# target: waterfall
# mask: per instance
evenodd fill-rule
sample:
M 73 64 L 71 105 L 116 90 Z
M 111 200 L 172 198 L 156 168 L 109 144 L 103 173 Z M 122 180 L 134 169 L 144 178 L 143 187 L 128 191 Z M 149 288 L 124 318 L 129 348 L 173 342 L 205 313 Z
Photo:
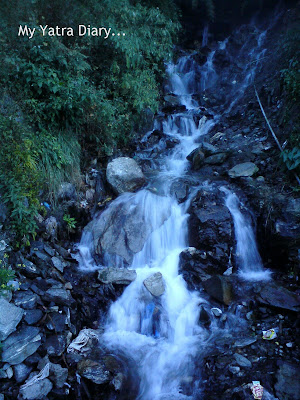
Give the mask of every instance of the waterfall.
M 148 160 L 155 173 L 149 180 L 148 188 L 141 190 L 137 193 L 125 193 L 112 202 L 106 210 L 118 209 L 123 204 L 138 208 L 144 217 L 144 221 L 152 228 L 141 250 L 134 255 L 130 268 L 136 270 L 137 277 L 110 307 L 104 333 L 101 340 L 113 354 L 121 353 L 133 361 L 135 366 L 136 380 L 139 384 L 138 400 L 172 400 L 195 399 L 199 392 L 198 383 L 200 376 L 195 377 L 194 358 L 201 350 L 209 333 L 199 325 L 200 304 L 205 302 L 198 293 L 189 291 L 183 278 L 178 271 L 180 253 L 188 247 L 187 211 L 190 199 L 179 205 L 171 191 L 171 186 L 186 176 L 188 165 L 186 156 L 199 146 L 199 138 L 207 134 L 218 122 L 220 117 L 214 108 L 210 109 L 210 117 L 205 118 L 198 103 L 199 98 L 208 87 L 218 91 L 219 77 L 215 69 L 214 60 L 216 50 L 226 51 L 230 40 L 226 39 L 211 50 L 205 64 L 201 67 L 194 61 L 193 54 L 182 56 L 176 64 L 172 63 L 167 65 L 168 82 L 166 86 L 166 92 L 177 97 L 176 105 L 185 106 L 186 110 L 168 115 L 161 115 L 155 120 L 154 130 L 162 131 L 165 137 L 175 140 L 176 145 L 161 156 L 161 143 L 144 149 L 140 156 L 143 161 Z M 270 278 L 270 272 L 263 269 L 262 263 L 257 247 L 252 227 L 240 210 L 240 202 L 235 194 L 227 191 L 226 204 L 233 217 L 236 236 L 239 273 L 242 278 L 250 280 L 266 280 Z M 80 267 L 84 270 L 93 270 L 99 267 L 111 267 L 111 259 L 104 257 L 104 265 L 98 267 L 92 257 L 93 246 L 91 235 L 85 231 L 79 248 L 81 252 Z M 158 282 L 160 292 L 158 296 L 151 294 L 146 284 L 151 279 Z M 240 88 L 243 92 L 250 81 L 248 76 L 249 70 L 244 67 Z M 152 132 L 147 133 L 141 142 L 146 144 Z M 183 387 L 189 385 L 188 395 L 183 393 Z M 259 52 L 263 41 L 262 34 L 259 38 Z M 230 91 L 231 98 L 226 100 L 228 104 L 234 105 Z M 105 211 L 97 218 L 105 218 Z M 123 267 L 115 259 L 115 265 Z M 158 156 L 152 157 L 154 150 Z M 141 232 L 145 226 L 140 226 Z
M 252 281 L 271 280 L 271 272 L 264 269 L 260 255 L 258 251 L 254 232 L 250 222 L 245 217 L 240 210 L 241 204 L 236 194 L 231 192 L 225 188 L 220 189 L 226 193 L 226 199 L 225 203 L 231 214 L 234 221 L 235 235 L 237 244 L 236 245 L 236 251 L 237 263 L 239 267 L 239 274 L 242 279 Z

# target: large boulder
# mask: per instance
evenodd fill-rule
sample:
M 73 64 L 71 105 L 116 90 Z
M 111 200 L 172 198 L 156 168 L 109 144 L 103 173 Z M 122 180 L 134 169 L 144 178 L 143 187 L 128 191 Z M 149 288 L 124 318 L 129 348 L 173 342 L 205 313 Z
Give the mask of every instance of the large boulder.
M 108 258 L 112 266 L 119 266 L 120 260 L 130 264 L 134 255 L 142 250 L 145 243 L 152 231 L 162 225 L 169 216 L 170 210 L 167 206 L 166 212 L 157 213 L 153 218 L 149 213 L 145 213 L 145 206 L 147 209 L 152 205 L 154 209 L 161 207 L 163 202 L 168 200 L 147 191 L 141 191 L 136 194 L 125 193 L 117 199 L 97 218 L 92 221 L 86 228 L 86 232 L 91 232 L 92 236 L 94 252 L 98 255 Z
M 118 194 L 126 192 L 133 192 L 142 187 L 145 183 L 145 177 L 141 169 L 136 162 L 136 161 L 128 157 L 119 157 L 110 162 L 107 167 L 106 174 L 107 180 L 111 186 L 114 191 Z

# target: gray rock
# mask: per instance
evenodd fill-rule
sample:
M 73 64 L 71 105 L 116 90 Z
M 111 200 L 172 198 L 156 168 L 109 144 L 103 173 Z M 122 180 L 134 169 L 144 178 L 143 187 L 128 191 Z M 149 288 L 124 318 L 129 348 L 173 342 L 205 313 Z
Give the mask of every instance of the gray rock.
M 204 163 L 210 165 L 219 165 L 223 163 L 224 163 L 227 158 L 228 157 L 226 153 L 219 153 L 210 156 L 206 158 L 205 157 Z
M 222 314 L 222 310 L 216 307 L 215 307 L 211 309 L 211 311 L 216 317 L 220 317 Z
M 208 279 L 202 283 L 204 288 L 209 295 L 226 305 L 228 305 L 232 302 L 233 298 L 232 287 L 231 283 L 228 277 L 217 275 Z
M 250 162 L 246 162 L 244 163 L 238 164 L 231 168 L 228 173 L 231 178 L 244 177 L 249 177 L 255 174 L 259 169 L 254 163 Z
M 41 337 L 39 333 L 39 329 L 35 327 L 25 327 L 17 332 L 10 335 L 3 344 L 2 361 L 10 363 L 12 365 L 20 364 L 28 357 L 34 353 L 35 353 L 41 344 Z
M 245 367 L 250 368 L 252 367 L 252 363 L 245 357 L 240 354 L 236 353 L 235 352 L 234 357 L 237 363 L 240 367 Z
M 52 257 L 51 260 L 54 267 L 62 273 L 63 273 L 65 266 L 65 264 L 57 257 Z
M 116 193 L 119 194 L 126 192 L 133 192 L 142 187 L 145 183 L 145 177 L 141 169 L 136 162 L 136 161 L 128 157 L 121 157 L 115 159 L 108 164 L 106 172 L 107 181 L 111 186 Z
M 283 362 L 278 370 L 276 375 L 277 381 L 275 385 L 276 395 L 279 399 L 290 400 L 300 400 L 300 382 L 299 378 L 300 374 L 300 366 L 292 364 L 287 362 Z
M 32 370 L 32 368 L 28 366 L 23 363 L 20 363 L 14 367 L 14 375 L 17 382 L 20 383 L 24 382 L 28 377 L 29 375 Z
M 130 265 L 135 254 L 141 251 L 152 230 L 158 228 L 167 219 L 169 215 L 163 215 L 160 221 L 154 221 L 146 218 L 142 205 L 144 199 L 150 199 L 159 203 L 160 197 L 149 192 L 141 191 L 136 196 L 141 197 L 141 201 L 132 201 L 133 195 L 128 193 L 121 196 L 110 205 L 98 218 L 93 220 L 85 229 L 86 234 L 91 233 L 96 254 L 103 255 L 108 255 L 110 264 L 118 266 L 119 262 L 116 258 L 120 258 Z
M 38 295 L 34 293 L 29 290 L 25 291 L 16 292 L 14 296 L 14 302 L 16 306 L 20 306 L 24 309 L 31 310 L 35 308 L 38 300 Z
M 88 379 L 97 384 L 103 384 L 109 382 L 110 375 L 109 371 L 105 370 L 105 369 L 104 365 L 99 362 L 93 361 L 89 359 L 84 359 L 79 362 L 77 366 L 77 369 L 80 375 Z
M 57 288 L 53 287 L 49 289 L 46 292 L 45 296 L 48 301 L 52 301 L 58 304 L 63 305 L 70 305 L 73 300 L 71 295 L 70 292 L 63 288 Z
M 24 399 L 31 400 L 37 400 L 45 398 L 50 391 L 51 391 L 53 386 L 51 382 L 48 378 L 38 380 L 34 383 L 21 386 L 20 390 L 20 394 L 22 395 Z
M 135 280 L 137 275 L 135 270 L 124 269 L 114 268 L 106 268 L 102 270 L 99 270 L 98 275 L 98 280 L 103 283 L 106 284 L 110 284 L 108 283 L 123 285 L 128 285 Z
M 0 298 L 0 341 L 2 341 L 6 339 L 11 333 L 15 331 L 17 326 L 21 320 L 24 312 L 21 308 L 17 307 L 14 305 L 9 303 L 9 302 L 2 298 Z
M 42 317 L 43 316 L 43 312 L 42 311 L 38 309 L 33 309 L 35 310 L 30 310 L 26 311 L 25 317 L 24 318 L 27 324 L 29 325 L 33 325 L 39 321 Z
M 143 283 L 147 289 L 153 296 L 158 297 L 162 295 L 164 293 L 165 289 L 164 281 L 161 273 L 159 272 L 157 272 L 145 279 Z
M 258 298 L 259 302 L 263 304 L 269 305 L 275 307 L 297 312 L 300 310 L 300 302 L 298 298 L 295 294 L 273 282 L 264 285 L 260 291 Z
M 229 370 L 232 374 L 236 374 L 240 372 L 240 367 L 236 366 L 229 365 L 231 366 L 229 366 Z
M 197 149 L 197 150 L 194 154 L 192 160 L 192 166 L 194 170 L 198 170 L 202 167 L 204 163 L 205 157 L 204 153 L 199 149 Z

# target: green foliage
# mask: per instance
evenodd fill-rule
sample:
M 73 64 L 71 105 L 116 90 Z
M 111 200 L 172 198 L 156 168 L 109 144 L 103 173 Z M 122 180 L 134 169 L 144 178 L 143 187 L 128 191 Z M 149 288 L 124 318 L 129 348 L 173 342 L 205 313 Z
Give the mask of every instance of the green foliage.
M 12 286 L 7 284 L 9 281 L 15 278 L 15 274 L 14 272 L 8 264 L 8 256 L 5 252 L 4 257 L 0 258 L 0 294 L 2 290 L 3 291 L 8 290 L 12 290 Z
M 63 218 L 63 219 L 66 223 L 67 224 L 67 228 L 69 231 L 76 228 L 76 226 L 77 222 L 75 218 L 70 216 L 69 214 L 65 214 Z
M 291 150 L 284 150 L 281 154 L 282 159 L 289 171 L 290 170 L 294 170 L 299 169 L 300 163 L 300 149 L 299 147 L 295 147 Z

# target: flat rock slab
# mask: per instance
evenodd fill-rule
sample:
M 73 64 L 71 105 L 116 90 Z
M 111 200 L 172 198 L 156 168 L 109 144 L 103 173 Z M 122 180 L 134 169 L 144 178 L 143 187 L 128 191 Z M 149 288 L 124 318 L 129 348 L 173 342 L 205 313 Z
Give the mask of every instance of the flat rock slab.
M 245 357 L 240 354 L 236 353 L 235 352 L 234 356 L 236 363 L 241 367 L 245 367 L 250 368 L 252 367 L 252 363 Z
M 0 341 L 2 341 L 6 339 L 11 333 L 15 331 L 17 326 L 21 320 L 24 312 L 21 308 L 17 307 L 14 305 L 9 303 L 9 302 L 2 298 L 0 298 Z
M 298 296 L 283 287 L 279 286 L 274 283 L 269 283 L 264 286 L 261 290 L 258 296 L 258 301 L 263 304 L 279 308 L 297 312 L 300 311 L 300 300 Z
M 38 348 L 41 344 L 41 337 L 39 333 L 39 329 L 35 327 L 30 327 L 28 326 L 15 333 L 11 334 L 7 340 L 3 344 L 2 361 L 10 363 L 11 365 L 15 365 L 19 364 L 25 360 L 26 358 L 35 353 Z
M 238 164 L 231 168 L 228 173 L 231 178 L 244 177 L 249 177 L 255 174 L 259 169 L 254 163 L 250 162 L 246 162 L 244 163 Z
M 162 295 L 164 293 L 165 289 L 164 281 L 161 273 L 159 272 L 157 272 L 145 279 L 143 283 L 147 289 L 153 296 L 158 297 Z
M 103 283 L 106 284 L 110 284 L 108 283 L 123 285 L 128 285 L 135 280 L 137 275 L 135 270 L 124 269 L 114 268 L 105 268 L 107 269 L 100 270 L 98 273 L 98 280 Z

